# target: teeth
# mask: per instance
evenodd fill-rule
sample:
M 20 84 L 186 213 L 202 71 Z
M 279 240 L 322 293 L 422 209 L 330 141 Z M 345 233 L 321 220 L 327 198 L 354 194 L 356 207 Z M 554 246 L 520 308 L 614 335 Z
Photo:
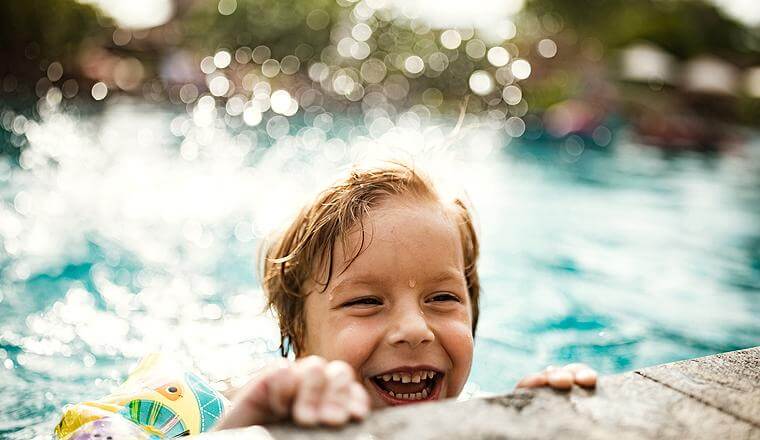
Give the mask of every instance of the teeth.
M 386 374 L 375 376 L 375 379 L 380 380 L 387 382 L 392 380 L 393 381 L 405 383 L 419 383 L 423 380 L 432 379 L 436 376 L 437 373 L 433 371 L 426 371 L 421 371 L 415 372 L 411 374 L 407 373 L 398 373 Z
M 397 394 L 392 391 L 388 391 L 389 395 L 395 398 L 405 400 L 419 400 L 426 399 L 429 395 L 428 389 L 424 389 L 422 392 L 414 393 L 401 393 Z

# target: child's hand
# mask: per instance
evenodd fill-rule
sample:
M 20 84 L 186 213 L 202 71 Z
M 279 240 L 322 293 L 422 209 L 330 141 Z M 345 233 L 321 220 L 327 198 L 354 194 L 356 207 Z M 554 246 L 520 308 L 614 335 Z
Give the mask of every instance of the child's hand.
M 596 385 L 597 377 L 596 371 L 585 365 L 580 363 L 572 363 L 560 368 L 551 366 L 548 367 L 542 372 L 526 376 L 517 383 L 516 388 L 529 388 L 547 386 L 547 385 L 555 389 L 569 389 L 574 384 L 584 387 L 593 387 Z
M 254 425 L 268 424 L 290 419 L 302 426 L 314 426 L 318 424 L 333 426 L 343 425 L 352 419 L 362 419 L 369 412 L 369 397 L 363 386 L 356 381 L 353 369 L 343 361 L 329 361 L 317 356 L 310 356 L 291 363 L 284 362 L 253 379 L 237 394 L 231 410 L 226 414 L 214 429 L 219 430 Z

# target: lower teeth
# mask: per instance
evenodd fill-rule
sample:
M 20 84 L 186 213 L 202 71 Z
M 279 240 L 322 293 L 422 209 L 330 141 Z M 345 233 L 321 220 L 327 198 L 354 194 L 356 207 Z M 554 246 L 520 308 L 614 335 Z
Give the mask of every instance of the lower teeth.
M 419 400 L 427 398 L 429 394 L 428 390 L 424 389 L 421 393 L 408 393 L 400 394 L 402 393 L 397 394 L 392 391 L 388 392 L 391 396 L 399 399 L 408 400 Z

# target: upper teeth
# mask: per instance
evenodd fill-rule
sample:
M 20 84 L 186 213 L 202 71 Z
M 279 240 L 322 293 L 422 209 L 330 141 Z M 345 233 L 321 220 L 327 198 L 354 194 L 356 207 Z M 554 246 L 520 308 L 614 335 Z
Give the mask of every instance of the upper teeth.
M 398 373 L 386 374 L 375 377 L 378 379 L 387 382 L 392 380 L 398 382 L 407 383 L 411 382 L 418 383 L 422 380 L 435 377 L 436 373 L 435 371 L 421 370 L 423 371 L 417 371 L 413 373 Z

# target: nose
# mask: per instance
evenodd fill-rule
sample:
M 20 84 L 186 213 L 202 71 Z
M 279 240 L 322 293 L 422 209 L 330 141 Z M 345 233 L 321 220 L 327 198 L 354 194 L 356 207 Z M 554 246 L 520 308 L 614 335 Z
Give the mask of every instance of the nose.
M 407 307 L 398 307 L 393 316 L 393 321 L 388 334 L 388 340 L 390 344 L 396 346 L 407 345 L 411 348 L 415 348 L 421 344 L 434 341 L 435 336 L 429 325 L 427 318 L 419 307 Z

